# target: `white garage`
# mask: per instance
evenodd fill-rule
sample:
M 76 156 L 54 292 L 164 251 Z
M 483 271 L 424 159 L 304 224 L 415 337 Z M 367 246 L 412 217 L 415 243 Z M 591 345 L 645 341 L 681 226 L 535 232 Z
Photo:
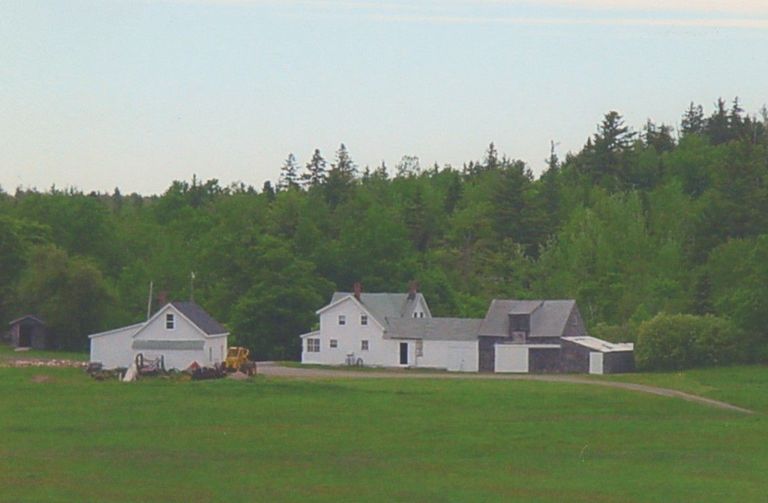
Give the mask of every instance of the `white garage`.
M 130 366 L 138 354 L 149 360 L 162 357 L 167 369 L 186 369 L 193 361 L 202 366 L 211 366 L 222 362 L 226 357 L 228 331 L 194 302 L 172 302 L 164 306 L 145 322 L 95 334 L 90 335 L 90 362 L 100 362 L 107 369 Z

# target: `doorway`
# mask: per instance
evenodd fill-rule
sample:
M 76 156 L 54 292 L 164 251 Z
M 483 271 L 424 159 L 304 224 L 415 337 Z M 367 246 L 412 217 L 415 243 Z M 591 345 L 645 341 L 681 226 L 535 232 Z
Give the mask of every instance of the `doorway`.
M 401 365 L 407 365 L 408 363 L 408 343 L 403 343 L 402 341 L 399 345 L 399 356 L 400 356 L 399 360 Z
M 19 330 L 18 347 L 31 347 L 31 339 L 32 339 L 31 335 L 32 327 L 22 325 L 19 326 Z

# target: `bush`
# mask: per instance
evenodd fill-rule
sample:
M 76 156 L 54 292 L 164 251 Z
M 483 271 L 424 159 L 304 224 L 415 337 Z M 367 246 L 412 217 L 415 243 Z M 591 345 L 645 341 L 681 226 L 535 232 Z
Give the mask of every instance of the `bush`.
M 701 366 L 709 366 L 733 363 L 744 359 L 747 341 L 743 333 L 728 320 L 712 316 L 677 315 L 660 314 L 652 319 L 642 323 L 639 328 L 635 352 L 636 364 L 639 369 L 654 370 L 676 370 Z

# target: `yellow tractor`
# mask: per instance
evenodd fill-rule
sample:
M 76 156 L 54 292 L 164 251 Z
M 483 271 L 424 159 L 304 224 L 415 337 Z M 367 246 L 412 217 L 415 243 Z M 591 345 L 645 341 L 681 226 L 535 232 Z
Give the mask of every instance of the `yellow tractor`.
M 242 347 L 229 347 L 225 363 L 226 370 L 229 372 L 233 372 L 240 371 L 251 376 L 256 373 L 256 363 L 249 360 L 249 349 Z

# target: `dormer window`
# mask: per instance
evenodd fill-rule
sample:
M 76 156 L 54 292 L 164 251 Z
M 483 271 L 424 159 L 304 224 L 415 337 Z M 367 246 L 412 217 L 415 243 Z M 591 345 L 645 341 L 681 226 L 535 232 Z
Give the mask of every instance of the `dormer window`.
M 361 316 L 360 321 L 361 325 L 368 325 L 368 316 L 364 314 L 362 315 Z
M 165 325 L 167 330 L 171 330 L 175 329 L 175 315 L 171 313 L 167 313 L 165 319 Z

